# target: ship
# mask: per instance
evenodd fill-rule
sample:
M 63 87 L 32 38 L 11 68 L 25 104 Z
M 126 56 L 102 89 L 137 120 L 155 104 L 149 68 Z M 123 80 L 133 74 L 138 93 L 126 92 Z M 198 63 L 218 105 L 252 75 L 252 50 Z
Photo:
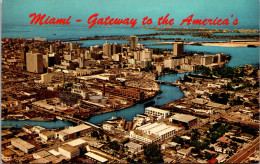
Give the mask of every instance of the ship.
M 158 96 L 157 99 L 163 98 L 162 97 L 162 96 Z

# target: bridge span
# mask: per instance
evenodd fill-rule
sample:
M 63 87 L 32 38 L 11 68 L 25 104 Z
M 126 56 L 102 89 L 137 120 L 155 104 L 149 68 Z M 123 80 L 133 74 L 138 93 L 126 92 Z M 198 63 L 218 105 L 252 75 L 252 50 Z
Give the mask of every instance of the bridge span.
M 160 84 L 167 84 L 175 86 L 179 86 L 177 83 L 164 81 L 160 80 L 156 80 L 154 81 Z

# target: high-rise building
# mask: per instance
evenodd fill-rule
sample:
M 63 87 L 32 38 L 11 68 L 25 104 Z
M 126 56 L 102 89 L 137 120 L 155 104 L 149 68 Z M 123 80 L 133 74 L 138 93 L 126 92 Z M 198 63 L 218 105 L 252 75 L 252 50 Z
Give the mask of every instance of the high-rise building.
M 130 36 L 130 43 L 129 41 L 130 46 L 130 50 L 133 50 L 137 48 L 138 41 L 138 37 L 136 36 Z
M 103 54 L 109 56 L 113 55 L 112 54 L 112 45 L 110 43 L 106 42 L 103 44 Z
M 115 43 L 114 45 L 113 43 L 112 50 L 112 54 L 122 53 L 120 52 L 122 52 L 121 45 L 117 43 Z
M 38 53 L 26 53 L 26 67 L 28 72 L 39 73 L 43 73 L 43 55 Z
M 21 57 L 21 59 L 23 62 L 23 66 L 26 70 L 26 54 L 29 50 L 29 47 L 28 46 L 23 44 L 21 47 L 20 53 Z
M 143 61 L 152 61 L 152 51 L 148 49 L 143 49 L 145 50 L 140 51 L 140 60 Z
M 183 44 L 183 42 L 175 42 L 173 48 L 173 56 L 176 57 L 184 55 L 183 54 L 184 49 Z
M 55 54 L 54 53 L 52 54 L 41 55 L 43 56 L 43 67 L 45 68 L 49 67 L 54 66 L 55 62 Z
M 50 44 L 50 53 L 54 53 L 55 51 L 55 45 L 54 44 Z

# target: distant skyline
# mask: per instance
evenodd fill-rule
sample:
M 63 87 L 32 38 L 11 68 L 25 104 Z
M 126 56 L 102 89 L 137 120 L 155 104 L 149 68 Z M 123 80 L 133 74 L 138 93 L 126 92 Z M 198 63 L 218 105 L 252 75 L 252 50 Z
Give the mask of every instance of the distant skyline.
M 46 14 L 49 16 L 59 18 L 67 18 L 71 15 L 71 25 L 84 25 L 88 26 L 87 21 L 88 17 L 97 12 L 102 17 L 110 16 L 116 18 L 137 18 L 138 20 L 136 27 L 140 26 L 143 17 L 148 16 L 154 20 L 152 26 L 157 26 L 157 21 L 159 17 L 164 16 L 169 13 L 171 18 L 175 19 L 175 24 L 170 27 L 183 27 L 179 25 L 183 19 L 188 17 L 189 15 L 194 14 L 194 18 L 199 19 L 214 19 L 218 17 L 222 19 L 229 18 L 233 14 L 234 18 L 238 18 L 238 25 L 230 28 L 250 28 L 259 29 L 259 0 L 216 0 L 212 1 L 206 0 L 151 0 L 143 0 L 139 1 L 127 0 L 98 0 L 94 1 L 90 0 L 78 0 L 74 1 L 70 0 L 3 0 L 2 7 L 2 25 L 30 25 L 30 21 L 29 14 L 34 13 Z M 190 27 L 229 28 L 226 26 L 188 26 Z M 82 22 L 78 23 L 74 21 L 81 18 Z

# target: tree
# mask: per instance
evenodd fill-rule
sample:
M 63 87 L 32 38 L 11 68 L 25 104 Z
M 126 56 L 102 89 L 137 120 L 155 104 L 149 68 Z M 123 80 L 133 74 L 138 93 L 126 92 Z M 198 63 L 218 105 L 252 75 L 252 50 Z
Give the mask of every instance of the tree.
M 198 129 L 193 129 L 191 135 L 191 140 L 198 140 L 200 136 L 200 133 L 196 130 Z
M 146 148 L 145 146 L 144 153 L 145 157 L 146 155 L 146 160 L 150 163 L 162 163 L 164 162 L 162 156 L 160 148 L 157 144 L 149 144 Z
M 178 136 L 174 136 L 176 137 L 173 137 L 172 141 L 178 143 L 182 145 L 184 144 L 184 142 L 182 138 Z
M 213 158 L 213 157 L 210 153 L 206 152 L 205 153 L 205 158 L 209 160 Z

